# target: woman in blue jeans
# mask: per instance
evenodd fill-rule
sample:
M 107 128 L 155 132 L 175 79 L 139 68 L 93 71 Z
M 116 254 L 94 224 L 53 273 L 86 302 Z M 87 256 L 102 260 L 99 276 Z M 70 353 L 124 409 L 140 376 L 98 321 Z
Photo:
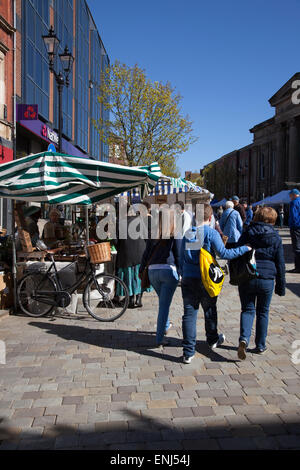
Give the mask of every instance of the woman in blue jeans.
M 282 243 L 281 239 L 274 227 L 277 217 L 276 211 L 270 207 L 263 207 L 256 212 L 253 221 L 245 231 L 239 240 L 238 245 L 248 244 L 255 249 L 256 263 L 258 277 L 246 283 L 239 286 L 239 292 L 242 310 L 240 324 L 240 334 L 238 352 L 238 357 L 242 360 L 246 360 L 246 351 L 250 341 L 251 332 L 255 316 L 256 316 L 256 326 L 255 341 L 256 347 L 253 352 L 259 354 L 263 354 L 266 350 L 266 340 L 268 328 L 269 314 L 269 310 L 275 284 L 275 293 L 280 296 L 285 296 L 285 264 Z
M 163 233 L 162 226 L 162 214 L 160 211 L 158 235 L 157 239 L 148 239 L 140 268 L 140 274 L 148 263 L 148 270 L 150 283 L 154 288 L 159 298 L 159 309 L 157 323 L 156 342 L 158 347 L 168 344 L 168 341 L 163 338 L 172 325 L 169 320 L 169 311 L 173 296 L 179 281 L 179 263 L 181 240 L 174 238 L 174 213 L 170 213 L 170 227 L 169 234 Z

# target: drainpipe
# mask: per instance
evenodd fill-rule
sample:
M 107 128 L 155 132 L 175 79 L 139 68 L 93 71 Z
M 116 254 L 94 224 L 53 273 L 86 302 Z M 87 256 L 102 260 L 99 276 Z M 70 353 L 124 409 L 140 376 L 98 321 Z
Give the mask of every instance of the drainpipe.
M 13 34 L 13 76 L 13 122 L 12 136 L 13 144 L 13 160 L 17 159 L 16 158 L 16 0 L 13 0 L 13 14 L 14 28 L 15 30 Z M 11 219 L 12 241 L 12 266 L 13 288 L 13 297 L 14 301 L 13 308 L 13 313 L 17 313 L 17 264 L 16 251 L 15 228 L 15 216 L 14 214 L 15 202 L 13 198 L 11 201 Z

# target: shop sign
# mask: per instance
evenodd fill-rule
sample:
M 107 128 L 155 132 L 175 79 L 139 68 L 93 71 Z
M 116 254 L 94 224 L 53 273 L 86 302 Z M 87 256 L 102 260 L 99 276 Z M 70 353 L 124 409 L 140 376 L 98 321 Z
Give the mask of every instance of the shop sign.
M 47 126 L 43 124 L 41 132 L 43 137 L 47 139 L 56 144 L 60 143 L 59 142 L 59 138 L 58 134 Z
M 37 120 L 38 118 L 38 105 L 36 104 L 19 104 L 18 103 L 17 108 L 18 121 L 23 120 Z

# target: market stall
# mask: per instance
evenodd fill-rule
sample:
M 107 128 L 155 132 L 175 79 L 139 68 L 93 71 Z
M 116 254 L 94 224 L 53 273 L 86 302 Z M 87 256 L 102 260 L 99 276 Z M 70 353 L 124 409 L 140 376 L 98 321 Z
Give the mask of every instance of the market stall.
M 179 201 L 181 201 L 187 204 L 191 204 L 194 211 L 196 203 L 210 202 L 214 195 L 209 191 L 196 185 L 190 181 L 180 178 L 174 178 L 161 175 L 154 187 L 144 199 L 151 204 L 161 204 L 165 203 L 171 205 Z M 132 202 L 142 202 L 142 196 L 139 189 L 137 188 L 120 195 L 130 197 Z
M 48 203 L 52 205 L 72 204 L 85 206 L 85 245 L 89 245 L 89 220 L 88 207 L 92 205 L 139 186 L 142 197 L 146 196 L 156 184 L 161 174 L 159 166 L 155 163 L 151 165 L 142 167 L 126 167 L 53 152 L 44 152 L 39 154 L 28 156 L 0 166 L 0 197 L 30 203 Z M 33 258 L 42 258 L 46 253 L 36 251 L 22 219 L 22 209 L 16 205 L 15 215 L 18 226 L 18 236 L 21 247 L 17 256 L 16 252 L 15 239 L 13 235 L 12 266 L 14 283 L 16 287 L 17 263 L 30 263 Z M 83 252 L 82 242 L 77 240 L 74 244 L 70 241 L 64 254 L 58 256 L 65 256 L 65 261 L 70 262 L 71 255 L 80 256 Z

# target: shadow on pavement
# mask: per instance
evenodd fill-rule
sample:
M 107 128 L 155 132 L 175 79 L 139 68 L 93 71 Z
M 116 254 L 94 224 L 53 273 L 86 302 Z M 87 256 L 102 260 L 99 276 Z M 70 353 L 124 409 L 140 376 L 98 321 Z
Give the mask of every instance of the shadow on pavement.
M 46 323 L 38 321 L 32 321 L 29 325 L 46 330 L 48 334 L 56 335 L 67 340 L 79 341 L 93 346 L 97 346 L 103 348 L 125 349 L 129 351 L 137 352 L 144 355 L 171 361 L 172 362 L 182 362 L 182 340 L 178 338 L 167 337 L 170 343 L 166 348 L 160 349 L 155 346 L 155 333 L 140 331 L 132 331 L 113 329 L 97 330 L 75 325 L 64 325 L 52 323 Z M 236 360 L 228 359 L 209 349 L 206 342 L 197 342 L 196 350 L 211 360 L 221 362 L 236 362 Z M 237 350 L 229 346 L 221 346 L 218 350 Z M 170 347 L 174 355 L 166 353 Z
M 286 288 L 290 290 L 292 292 L 299 297 L 300 297 L 300 284 L 298 283 L 287 283 L 286 286 Z
M 219 424 L 205 423 L 205 417 L 182 419 L 176 423 L 170 419 L 162 419 L 143 415 L 136 411 L 126 408 L 122 410 L 124 414 L 124 421 L 99 422 L 92 425 L 83 425 L 79 428 L 66 425 L 53 425 L 48 427 L 44 434 L 40 435 L 34 431 L 34 427 L 20 433 L 15 429 L 10 429 L 5 419 L 0 420 L 0 450 L 33 450 L 75 449 L 122 450 L 244 450 L 267 449 L 300 449 L 300 416 L 294 416 L 285 421 L 278 416 L 270 415 L 265 421 L 265 417 L 258 414 L 249 415 L 245 420 L 248 424 L 236 424 L 236 415 L 224 417 L 219 416 Z M 88 429 L 94 426 L 94 430 Z

